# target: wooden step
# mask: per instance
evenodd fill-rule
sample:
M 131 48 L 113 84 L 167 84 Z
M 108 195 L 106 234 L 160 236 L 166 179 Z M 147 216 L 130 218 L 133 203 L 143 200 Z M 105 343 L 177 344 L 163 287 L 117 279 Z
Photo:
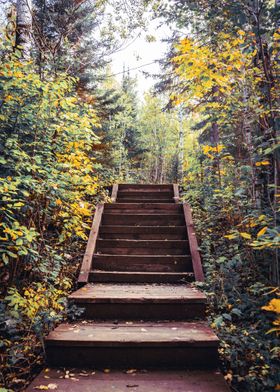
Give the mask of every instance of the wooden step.
M 119 183 L 118 188 L 121 191 L 125 190 L 128 191 L 133 190 L 131 191 L 138 190 L 145 190 L 149 191 L 158 190 L 166 190 L 174 192 L 173 191 L 173 184 L 120 184 Z
M 97 239 L 96 253 L 99 254 L 132 255 L 179 255 L 190 254 L 188 241 L 180 240 L 138 240 L 116 239 Z
M 185 226 L 159 226 L 155 227 L 151 226 L 127 226 L 115 225 L 111 226 L 101 226 L 99 230 L 99 238 L 108 239 L 122 239 L 157 240 L 185 240 L 187 236 L 187 230 Z
M 216 370 L 154 370 L 146 371 L 140 370 L 110 370 L 109 373 L 101 370 L 97 370 L 93 368 L 83 370 L 76 368 L 62 369 L 49 369 L 45 368 L 40 374 L 31 384 L 26 390 L 26 392 L 33 392 L 40 389 L 51 389 L 47 386 L 50 384 L 57 386 L 57 392 L 123 392 L 127 391 L 136 392 L 231 392 L 226 383 L 222 374 Z
M 46 350 L 48 364 L 56 366 L 95 367 L 107 367 L 111 368 L 130 367 L 142 367 L 147 368 L 152 367 L 159 368 L 167 366 L 171 368 L 191 368 L 195 367 L 204 368 L 216 368 L 218 360 L 218 338 L 211 329 L 203 322 L 177 322 L 154 323 L 150 322 L 136 323 L 99 323 L 95 322 L 68 324 L 60 324 L 46 339 Z
M 174 204 L 175 202 L 176 201 L 172 198 L 173 199 L 167 199 L 149 198 L 145 198 L 144 202 L 146 203 L 159 204 Z M 135 198 L 137 197 L 132 198 L 126 197 L 128 198 L 121 199 L 123 198 L 117 199 L 117 203 L 127 203 L 125 204 L 132 203 L 143 203 L 143 199 Z
M 106 213 L 117 214 L 127 214 L 125 213 L 133 214 L 168 214 L 172 213 L 173 214 L 182 214 L 183 210 L 182 205 L 178 204 L 166 203 L 110 203 L 112 204 L 106 203 L 104 207 Z
M 181 226 L 185 224 L 185 220 L 183 215 L 171 214 L 167 214 L 163 215 L 159 214 L 155 214 L 151 215 L 147 214 L 141 214 L 137 215 L 131 214 L 110 214 L 104 213 L 102 219 L 102 225 L 110 225 L 147 226 Z
M 155 256 L 147 255 L 149 256 L 139 255 L 104 255 L 94 254 L 92 262 L 92 268 L 107 271 L 136 271 L 159 272 L 193 272 L 192 264 L 192 260 L 190 255 L 159 256 Z
M 194 274 L 191 272 L 161 272 L 163 273 L 155 272 L 148 272 L 144 271 L 138 272 L 116 271 L 91 270 L 89 277 L 89 281 L 97 283 L 185 283 L 194 281 Z
M 171 191 L 161 190 L 163 191 L 121 191 L 119 190 L 117 194 L 117 200 L 122 199 L 128 198 L 131 199 L 136 198 L 141 200 L 142 199 L 147 199 L 145 198 L 152 199 L 171 199 L 174 197 L 174 193 Z
M 182 320 L 200 318 L 205 317 L 206 300 L 206 296 L 201 292 L 189 285 L 143 284 L 89 284 L 74 292 L 69 296 L 69 300 L 74 302 L 77 306 L 81 307 L 85 310 L 81 317 L 89 319 L 116 319 L 121 320 L 125 319 L 132 320 Z

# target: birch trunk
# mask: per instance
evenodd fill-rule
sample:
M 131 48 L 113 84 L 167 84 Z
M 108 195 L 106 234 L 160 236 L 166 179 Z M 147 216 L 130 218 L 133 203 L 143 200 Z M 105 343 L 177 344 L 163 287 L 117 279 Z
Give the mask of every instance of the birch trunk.
M 23 58 L 28 60 L 30 58 L 32 45 L 32 34 L 31 36 L 32 28 L 32 0 L 17 0 L 17 4 L 16 8 L 17 12 L 16 23 L 16 46 L 21 46 L 22 54 Z

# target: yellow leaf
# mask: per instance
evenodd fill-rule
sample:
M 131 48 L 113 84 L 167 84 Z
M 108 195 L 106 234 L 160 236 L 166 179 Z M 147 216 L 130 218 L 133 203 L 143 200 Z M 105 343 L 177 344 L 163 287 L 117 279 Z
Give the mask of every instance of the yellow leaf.
M 240 232 L 240 234 L 239 232 L 240 236 L 246 239 L 251 239 L 252 238 L 250 234 L 245 232 Z
M 225 235 L 224 238 L 231 239 L 229 240 L 234 239 L 236 238 L 236 234 L 228 234 L 230 235 Z
M 266 160 L 267 161 L 262 161 L 256 162 L 256 164 L 255 165 L 259 167 L 260 166 L 265 166 L 270 165 L 270 162 Z
M 246 35 L 245 34 L 245 32 L 244 31 L 240 29 L 240 30 L 237 31 L 238 34 L 242 36 Z
M 275 298 L 271 300 L 268 305 L 262 307 L 262 310 L 270 311 L 280 314 L 280 299 L 276 298 Z
M 263 228 L 257 233 L 257 237 L 259 237 L 265 234 L 268 228 L 269 227 L 265 227 Z

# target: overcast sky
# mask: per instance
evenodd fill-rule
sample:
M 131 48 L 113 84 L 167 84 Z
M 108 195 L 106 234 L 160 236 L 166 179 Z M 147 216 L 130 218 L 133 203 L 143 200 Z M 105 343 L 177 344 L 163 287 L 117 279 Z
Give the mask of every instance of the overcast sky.
M 170 36 L 170 31 L 167 26 L 157 27 L 159 21 L 152 21 L 149 26 L 148 31 L 142 32 L 138 37 L 139 31 L 135 33 L 134 37 L 132 37 L 126 48 L 112 55 L 112 68 L 113 74 L 122 73 L 115 77 L 121 82 L 123 69 L 124 66 L 130 69 L 130 75 L 133 77 L 137 76 L 138 82 L 138 89 L 140 97 L 142 97 L 145 91 L 149 90 L 156 81 L 151 77 L 145 78 L 143 71 L 152 73 L 159 73 L 160 69 L 158 64 L 155 61 L 163 58 L 165 53 L 167 50 L 167 44 L 161 41 L 161 40 Z M 147 42 L 146 37 L 147 35 L 151 35 L 156 38 L 156 42 Z M 135 70 L 132 69 L 143 65 L 146 64 L 151 64 Z

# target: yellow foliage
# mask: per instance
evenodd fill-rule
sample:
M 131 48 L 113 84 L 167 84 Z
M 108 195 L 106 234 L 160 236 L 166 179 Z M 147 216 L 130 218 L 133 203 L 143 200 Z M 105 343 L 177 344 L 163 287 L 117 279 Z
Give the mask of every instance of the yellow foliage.
M 263 228 L 257 233 L 257 237 L 260 237 L 265 234 L 268 228 L 269 227 L 265 227 Z
M 240 236 L 246 239 L 251 239 L 252 238 L 251 234 L 244 232 L 240 232 L 240 234 L 239 232 Z
M 255 163 L 255 165 L 259 167 L 260 166 L 266 166 L 270 165 L 270 162 L 266 160 L 267 161 L 260 161 Z
M 276 298 L 275 298 L 271 300 L 268 305 L 262 307 L 263 310 L 270 311 L 275 313 L 280 314 L 280 299 Z

